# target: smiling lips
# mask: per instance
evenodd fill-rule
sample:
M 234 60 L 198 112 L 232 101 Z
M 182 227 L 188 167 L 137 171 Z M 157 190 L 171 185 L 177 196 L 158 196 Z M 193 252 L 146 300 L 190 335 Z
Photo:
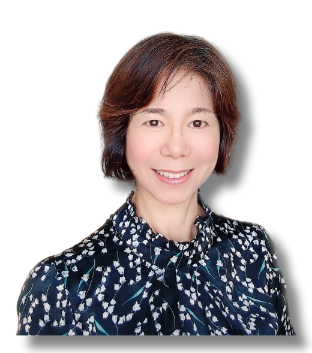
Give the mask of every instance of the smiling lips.
M 177 179 L 182 177 L 189 173 L 191 170 L 186 171 L 182 172 L 178 172 L 174 173 L 175 172 L 171 172 L 156 170 L 157 173 L 163 176 L 168 177 L 171 179 Z
M 165 171 L 157 170 L 153 169 L 158 179 L 163 182 L 168 184 L 175 185 L 183 183 L 187 181 L 190 177 L 192 173 L 193 169 L 184 171 L 172 172 L 174 171 Z

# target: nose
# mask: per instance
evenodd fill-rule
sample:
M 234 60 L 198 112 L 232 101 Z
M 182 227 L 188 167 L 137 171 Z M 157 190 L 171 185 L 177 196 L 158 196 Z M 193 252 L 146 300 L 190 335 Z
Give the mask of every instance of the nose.
M 191 149 L 186 137 L 187 136 L 184 136 L 181 128 L 172 128 L 170 132 L 166 137 L 166 139 L 161 147 L 160 152 L 162 156 L 169 156 L 173 158 L 173 159 L 177 159 L 181 157 L 186 157 L 190 155 L 191 151 Z

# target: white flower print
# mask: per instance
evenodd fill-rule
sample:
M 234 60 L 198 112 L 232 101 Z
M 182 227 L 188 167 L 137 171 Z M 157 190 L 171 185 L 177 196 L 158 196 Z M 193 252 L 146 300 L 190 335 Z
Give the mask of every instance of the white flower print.
M 85 293 L 87 292 L 83 291 L 80 291 L 78 294 L 78 295 L 80 299 L 84 299 L 85 297 Z
M 134 302 L 136 303 L 134 304 L 132 309 L 134 310 L 132 311 L 136 311 L 140 310 L 140 306 L 138 302 Z
M 103 313 L 102 317 L 105 318 L 107 318 L 109 314 L 107 313 L 109 312 L 103 312 Z
M 92 302 L 92 298 L 88 298 L 87 300 L 86 298 L 86 304 L 87 306 L 91 306 Z
M 87 282 L 89 278 L 89 274 L 84 274 L 81 279 L 86 282 Z
M 104 294 L 100 293 L 100 295 L 99 293 L 97 297 L 99 301 L 102 301 L 104 298 Z
M 285 299 L 285 282 L 276 263 L 276 256 L 263 229 L 256 225 L 232 220 L 212 213 L 199 197 L 199 201 L 207 217 L 198 217 L 195 222 L 198 231 L 196 237 L 190 242 L 168 241 L 164 236 L 154 233 L 144 220 L 136 216 L 134 208 L 130 200 L 112 216 L 100 229 L 75 246 L 62 253 L 45 259 L 32 270 L 24 285 L 18 304 L 19 316 L 18 333 L 31 335 L 55 333 L 65 335 L 130 335 L 234 335 L 237 328 L 244 334 L 257 335 L 262 329 L 271 334 L 294 334 Z M 274 305 L 279 301 L 278 307 Z
M 114 306 L 109 306 L 107 310 L 109 314 L 110 313 L 111 314 L 114 310 Z
M 113 315 L 112 318 L 112 320 L 116 325 L 118 317 L 117 315 Z
M 49 312 L 50 311 L 50 307 L 51 307 L 48 303 L 44 303 L 44 308 L 45 312 Z

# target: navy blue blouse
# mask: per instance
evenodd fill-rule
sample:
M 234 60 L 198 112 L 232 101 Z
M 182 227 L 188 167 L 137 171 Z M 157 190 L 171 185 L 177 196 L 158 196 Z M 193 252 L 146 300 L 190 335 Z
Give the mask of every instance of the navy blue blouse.
M 190 242 L 176 242 L 154 233 L 145 220 L 136 215 L 131 193 L 126 203 L 101 227 L 77 245 L 57 255 L 45 259 L 32 269 L 22 289 L 18 302 L 19 321 L 17 334 L 24 335 L 294 335 L 287 307 L 285 290 L 286 286 L 277 264 L 277 258 L 265 230 L 259 225 L 237 221 L 217 215 L 209 210 L 198 194 L 198 201 L 206 213 L 206 217 L 197 217 L 194 223 L 198 230 L 196 237 Z

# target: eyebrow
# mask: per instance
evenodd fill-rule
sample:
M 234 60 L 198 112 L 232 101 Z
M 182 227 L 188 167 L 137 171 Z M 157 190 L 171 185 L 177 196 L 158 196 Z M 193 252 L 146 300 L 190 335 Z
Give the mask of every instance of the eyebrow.
M 213 110 L 209 108 L 203 107 L 197 107 L 199 108 L 194 108 L 190 110 L 192 114 L 193 113 L 205 113 L 205 112 L 209 113 L 213 113 Z
M 164 109 L 158 108 L 145 108 L 137 112 L 138 114 L 145 113 L 163 114 L 166 112 Z
M 146 113 L 159 114 L 164 115 L 166 112 L 166 110 L 161 108 L 145 108 L 137 112 L 139 114 Z M 192 114 L 199 113 L 205 113 L 205 112 L 209 113 L 213 113 L 213 110 L 209 109 L 211 108 L 201 107 L 198 107 L 190 109 L 190 113 Z

